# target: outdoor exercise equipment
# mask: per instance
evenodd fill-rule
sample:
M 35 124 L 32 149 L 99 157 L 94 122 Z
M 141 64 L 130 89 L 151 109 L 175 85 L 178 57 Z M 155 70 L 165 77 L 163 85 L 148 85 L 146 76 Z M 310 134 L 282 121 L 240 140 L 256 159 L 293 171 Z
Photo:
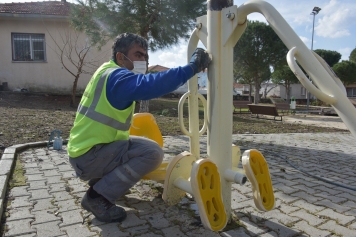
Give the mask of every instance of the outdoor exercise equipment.
M 208 8 L 207 15 L 197 18 L 196 28 L 189 39 L 187 56 L 192 55 L 200 40 L 212 56 L 212 62 L 209 66 L 208 75 L 208 81 L 207 102 L 197 91 L 197 80 L 196 76 L 188 81 L 188 92 L 182 96 L 178 106 L 179 120 L 183 133 L 190 137 L 190 153 L 178 159 L 181 163 L 175 166 L 173 162 L 168 165 L 167 173 L 164 188 L 163 199 L 169 204 L 174 204 L 180 201 L 181 195 L 176 195 L 173 190 L 179 189 L 192 194 L 197 202 L 201 219 L 204 226 L 215 231 L 222 230 L 230 218 L 231 212 L 231 182 L 242 184 L 246 182 L 246 174 L 252 185 L 254 200 L 257 208 L 263 211 L 271 210 L 275 203 L 272 184 L 267 163 L 261 153 L 255 150 L 248 150 L 243 155 L 243 171 L 237 168 L 240 160 L 240 149 L 236 146 L 232 146 L 232 115 L 231 111 L 232 101 L 231 78 L 233 78 L 233 48 L 246 27 L 246 14 L 242 23 L 238 25 L 238 8 L 232 5 L 232 1 L 208 1 Z M 212 180 L 200 178 L 196 181 L 195 173 L 206 172 L 204 168 L 199 167 L 200 161 L 199 137 L 203 132 L 207 129 L 207 158 L 202 160 L 217 168 L 213 171 L 216 179 Z M 189 110 L 189 129 L 185 129 L 183 124 L 182 105 L 188 98 Z M 200 99 L 206 109 L 203 128 L 199 130 L 198 100 Z M 216 180 L 220 180 L 219 185 L 221 193 L 217 192 Z M 196 182 L 200 188 L 191 189 Z M 205 192 L 204 187 L 208 187 L 212 192 Z M 191 155 L 196 159 L 190 165 Z M 179 175 L 184 169 L 185 175 Z M 191 171 L 188 178 L 187 170 Z M 184 163 L 184 159 L 190 160 Z M 180 167 L 186 164 L 185 168 Z M 214 205 L 211 204 L 214 199 Z
M 267 162 L 260 152 L 253 149 L 245 151 L 242 155 L 242 170 L 238 168 L 240 160 L 240 149 L 232 144 L 232 98 L 231 81 L 233 77 L 233 48 L 247 26 L 247 15 L 254 12 L 261 13 L 289 50 L 287 60 L 290 67 L 305 88 L 311 92 L 319 99 L 331 104 L 353 135 L 356 136 L 356 110 L 346 96 L 346 91 L 341 82 L 325 62 L 318 56 L 308 49 L 279 13 L 268 2 L 257 0 L 251 0 L 238 7 L 233 5 L 233 0 L 207 0 L 207 15 L 198 17 L 196 27 L 189 40 L 187 54 L 188 62 L 200 39 L 212 57 L 212 62 L 209 66 L 208 79 L 207 101 L 198 92 L 197 75 L 188 81 L 188 92 L 181 97 L 178 108 L 180 125 L 183 133 L 190 138 L 190 152 L 184 152 L 175 157 L 170 163 L 161 166 L 161 174 L 165 172 L 163 199 L 170 205 L 177 204 L 186 193 L 192 194 L 196 200 L 202 222 L 205 227 L 214 231 L 222 230 L 230 218 L 231 210 L 231 183 L 245 184 L 247 176 L 251 183 L 255 205 L 259 210 L 266 211 L 273 209 L 275 202 L 272 184 Z M 200 149 L 199 136 L 203 134 L 207 130 L 207 158 L 200 160 Z M 183 122 L 183 104 L 188 98 L 189 129 L 185 128 Z M 204 126 L 199 130 L 198 99 L 202 101 L 204 108 Z M 300 64 L 312 79 L 317 88 L 309 81 L 295 62 L 295 57 Z

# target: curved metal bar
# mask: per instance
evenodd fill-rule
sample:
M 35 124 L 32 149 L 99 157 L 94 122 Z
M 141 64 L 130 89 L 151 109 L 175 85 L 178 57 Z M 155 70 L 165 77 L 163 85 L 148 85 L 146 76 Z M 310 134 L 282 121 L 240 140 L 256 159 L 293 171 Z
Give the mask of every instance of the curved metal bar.
M 331 77 L 343 92 L 346 97 L 347 95 L 346 89 L 343 84 L 339 78 L 331 68 L 326 62 L 323 58 L 321 58 L 318 54 L 313 51 L 311 51 L 316 58 L 321 64 L 329 74 Z
M 194 135 L 185 128 L 183 118 L 183 112 L 184 108 L 183 108 L 185 100 L 191 96 L 191 94 L 190 92 L 186 92 L 181 98 L 178 105 L 178 121 L 181 129 L 184 134 L 190 137 Z M 203 126 L 200 130 L 199 132 L 199 136 L 203 135 L 207 129 L 207 104 L 206 100 L 203 95 L 199 94 L 197 94 L 198 98 L 202 101 L 204 110 L 204 122 Z
M 188 90 L 180 99 L 178 105 L 178 121 L 182 132 L 186 135 L 190 137 L 192 136 L 192 133 L 191 133 L 185 128 L 183 118 L 183 106 L 186 99 L 190 94 L 190 93 Z
M 336 84 L 327 71 L 323 69 L 322 65 L 299 37 L 288 24 L 276 9 L 270 4 L 264 1 L 255 0 L 251 0 L 241 5 L 238 9 L 238 20 L 239 24 L 243 23 L 246 19 L 248 14 L 255 12 L 259 12 L 265 17 L 269 24 L 273 29 L 289 50 L 295 47 L 298 49 L 298 54 L 295 56 L 298 62 L 305 70 L 319 89 L 325 93 L 329 95 L 334 95 L 339 93 L 343 93 L 338 86 L 336 87 L 332 84 Z
M 190 137 L 190 151 L 196 158 L 200 158 L 200 143 L 199 138 L 200 134 L 199 129 L 199 112 L 198 99 L 199 101 L 198 94 L 198 82 L 197 75 L 196 75 L 188 81 L 188 91 L 190 92 L 190 96 L 188 97 L 189 109 L 188 107 L 189 117 L 189 135 L 184 133 Z M 206 26 L 202 26 L 201 28 L 196 28 L 192 33 L 188 43 L 187 56 L 187 63 L 189 63 L 191 56 L 197 47 L 199 40 L 199 36 L 204 37 L 206 34 L 201 34 L 201 30 L 206 29 Z M 207 40 L 201 40 L 204 42 Z
M 269 24 L 290 51 L 294 46 L 299 50 L 295 57 L 299 63 L 312 79 L 314 83 L 324 94 L 337 98 L 337 101 L 332 105 L 339 116 L 354 136 L 356 137 L 356 109 L 345 95 L 345 90 L 340 87 L 340 83 L 336 81 L 322 65 L 310 50 L 292 29 L 276 9 L 270 4 L 264 1 L 255 0 L 251 0 L 238 7 L 238 23 L 241 24 L 245 22 L 248 14 L 255 12 L 258 12 L 264 15 Z
M 204 112 L 204 123 L 202 128 L 200 129 L 199 134 L 200 136 L 204 134 L 206 132 L 207 128 L 207 102 L 204 96 L 203 95 L 198 93 L 198 98 L 202 101 Z
M 295 46 L 288 52 L 287 57 L 287 61 L 289 66 L 293 72 L 294 74 L 299 80 L 304 87 L 319 99 L 323 101 L 332 105 L 335 105 L 337 101 L 335 97 L 326 94 L 321 91 L 313 85 L 300 68 L 297 64 L 294 59 L 294 57 L 298 52 Z

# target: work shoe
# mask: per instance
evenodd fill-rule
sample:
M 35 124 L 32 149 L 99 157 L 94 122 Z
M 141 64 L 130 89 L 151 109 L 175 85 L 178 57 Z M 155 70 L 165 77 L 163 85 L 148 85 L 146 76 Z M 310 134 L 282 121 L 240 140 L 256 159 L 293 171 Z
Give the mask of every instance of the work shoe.
M 86 193 L 82 199 L 81 204 L 84 209 L 92 213 L 99 221 L 104 222 L 122 222 L 126 217 L 127 216 L 125 211 L 123 208 L 119 207 L 114 204 L 110 203 L 107 199 L 102 196 L 95 198 L 90 198 L 87 191 Z

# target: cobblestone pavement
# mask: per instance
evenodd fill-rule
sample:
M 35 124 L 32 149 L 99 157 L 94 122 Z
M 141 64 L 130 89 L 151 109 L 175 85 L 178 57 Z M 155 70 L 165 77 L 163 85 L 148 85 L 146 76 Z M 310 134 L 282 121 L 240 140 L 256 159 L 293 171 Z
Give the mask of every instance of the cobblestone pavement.
M 81 208 L 80 201 L 88 187 L 86 183 L 74 177 L 65 149 L 60 151 L 38 147 L 27 146 L 17 157 L 23 162 L 28 185 L 8 190 L 7 206 L 3 203 L 10 169 L 14 159 L 14 152 L 20 145 L 6 149 L 0 163 L 0 175 L 1 211 L 6 211 L 4 236 L 38 237 L 61 236 L 82 237 L 91 236 L 102 236 L 177 237 L 189 237 L 202 236 L 206 237 L 223 236 L 279 236 L 283 237 L 294 236 L 343 236 L 352 237 L 356 236 L 356 192 L 346 187 L 356 188 L 356 153 L 355 138 L 348 133 L 324 134 L 305 134 L 233 135 L 233 143 L 244 149 L 258 149 L 265 157 L 269 165 L 276 198 L 276 208 L 268 212 L 260 212 L 254 205 L 250 183 L 244 185 L 232 184 L 232 221 L 222 232 L 216 233 L 203 228 L 196 212 L 195 202 L 188 196 L 177 206 L 168 206 L 161 200 L 162 185 L 151 181 L 141 181 L 131 189 L 131 193 L 118 200 L 116 204 L 124 206 L 129 216 L 123 223 L 102 223 Z M 188 138 L 184 136 L 164 137 L 165 145 L 164 149 L 167 159 L 185 150 L 189 150 Z M 303 173 L 292 167 L 289 163 L 310 174 L 322 177 L 331 182 L 327 183 Z M 206 153 L 206 137 L 201 137 L 202 154 Z

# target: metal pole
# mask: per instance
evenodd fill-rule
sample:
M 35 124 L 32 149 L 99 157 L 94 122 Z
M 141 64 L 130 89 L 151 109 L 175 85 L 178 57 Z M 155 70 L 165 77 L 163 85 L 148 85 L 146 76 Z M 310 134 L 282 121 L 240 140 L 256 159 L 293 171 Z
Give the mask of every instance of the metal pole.
M 315 15 L 317 15 L 321 9 L 322 8 L 316 7 L 314 7 L 311 14 L 313 15 L 313 23 L 312 34 L 311 51 L 313 51 L 314 31 L 315 19 Z M 307 91 L 307 105 L 306 109 L 308 113 L 309 111 L 310 97 L 310 93 L 311 92 Z M 309 75 L 308 74 L 308 79 L 311 80 Z
M 222 19 L 228 17 L 222 13 L 223 9 L 233 6 L 233 0 L 208 0 L 207 4 L 208 8 L 207 15 L 207 29 L 209 33 L 207 39 L 207 46 L 208 52 L 212 54 L 213 60 L 209 67 L 208 74 L 208 96 L 207 100 L 208 104 L 207 108 L 208 114 L 207 150 L 208 156 L 217 166 L 222 177 L 227 169 L 231 169 L 232 161 L 232 153 L 231 149 L 232 143 L 232 118 L 231 114 L 232 100 L 232 94 L 230 78 L 233 78 L 233 46 L 229 44 L 223 45 L 223 27 L 229 27 L 222 25 Z M 231 182 L 221 177 L 221 186 L 223 201 L 228 219 L 230 218 L 231 208 Z
M 316 13 L 314 12 L 312 12 L 313 16 L 313 26 L 312 35 L 311 50 L 313 50 L 313 45 L 314 31 L 315 17 Z
M 311 50 L 313 50 L 313 44 L 314 32 L 315 16 L 316 15 L 315 12 L 310 13 L 313 14 L 313 22 L 312 35 Z M 307 106 L 306 108 L 308 114 L 309 111 L 310 97 L 310 93 L 311 92 L 307 91 Z M 310 81 L 310 77 L 308 74 L 309 79 Z

